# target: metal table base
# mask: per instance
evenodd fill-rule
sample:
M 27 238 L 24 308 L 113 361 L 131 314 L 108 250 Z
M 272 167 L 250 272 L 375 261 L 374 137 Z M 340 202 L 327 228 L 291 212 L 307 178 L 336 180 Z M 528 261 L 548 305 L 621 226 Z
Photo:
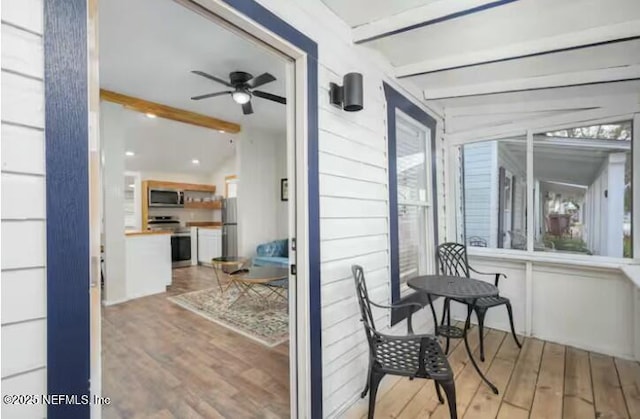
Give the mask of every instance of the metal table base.
M 460 338 L 464 339 L 465 348 L 473 366 L 483 381 L 490 387 L 494 394 L 499 394 L 497 387 L 492 383 L 488 379 L 483 373 L 474 359 L 468 340 L 468 331 L 470 327 L 471 314 L 473 311 L 477 299 L 472 299 L 472 304 L 468 306 L 468 312 L 464 327 L 462 329 L 458 327 L 450 325 L 450 314 L 448 308 L 447 313 L 448 325 L 439 325 L 437 317 L 431 296 L 431 294 L 427 294 L 428 299 L 434 320 L 435 330 L 435 334 L 438 336 L 442 336 L 447 338 L 447 346 L 444 353 L 448 353 L 449 345 L 449 339 L 454 338 L 458 339 Z M 444 323 L 444 316 L 441 322 Z

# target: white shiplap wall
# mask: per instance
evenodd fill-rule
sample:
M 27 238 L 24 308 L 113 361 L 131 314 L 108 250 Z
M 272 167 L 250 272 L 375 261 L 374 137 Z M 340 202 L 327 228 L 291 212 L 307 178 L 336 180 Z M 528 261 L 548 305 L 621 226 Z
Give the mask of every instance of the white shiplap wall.
M 1 262 L 2 312 L 2 394 L 46 394 L 46 306 L 45 251 L 45 190 L 43 48 L 43 0 L 2 0 L 2 100 L 1 127 L 2 193 L 2 258 Z M 2 404 L 2 418 L 21 419 L 41 418 L 46 416 L 44 405 L 24 406 Z

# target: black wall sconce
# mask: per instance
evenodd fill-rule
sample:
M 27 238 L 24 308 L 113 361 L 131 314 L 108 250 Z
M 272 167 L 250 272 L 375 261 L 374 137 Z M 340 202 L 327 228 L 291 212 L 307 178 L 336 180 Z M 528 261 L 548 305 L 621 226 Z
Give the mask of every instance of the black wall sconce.
M 335 106 L 349 112 L 359 111 L 363 109 L 363 77 L 361 73 L 348 73 L 343 78 L 343 86 L 340 86 L 334 83 L 330 83 L 330 103 Z

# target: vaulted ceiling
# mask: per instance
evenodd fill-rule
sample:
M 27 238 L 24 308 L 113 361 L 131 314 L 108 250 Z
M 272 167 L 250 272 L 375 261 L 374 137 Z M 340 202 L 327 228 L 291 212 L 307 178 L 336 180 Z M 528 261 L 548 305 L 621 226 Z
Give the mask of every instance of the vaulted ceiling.
M 418 86 L 423 92 L 424 100 L 445 109 L 498 105 L 507 113 L 509 104 L 525 102 L 537 103 L 540 109 L 532 108 L 534 113 L 550 111 L 541 104 L 556 101 L 560 110 L 593 109 L 601 103 L 611 103 L 612 96 L 638 105 L 640 94 L 640 0 L 454 0 L 322 0 L 352 28 L 353 42 L 365 48 L 372 48 L 382 53 L 392 64 L 397 78 Z M 575 99 L 575 104 L 566 104 L 567 99 Z
M 243 115 L 240 105 L 236 104 L 229 95 L 197 101 L 190 100 L 192 96 L 221 91 L 229 90 L 226 86 L 193 74 L 190 70 L 200 70 L 227 80 L 231 71 L 244 71 L 256 76 L 266 71 L 275 76 L 277 80 L 263 86 L 261 90 L 285 97 L 286 60 L 265 47 L 220 25 L 172 0 L 108 0 L 99 2 L 99 28 L 100 86 L 105 89 L 240 124 L 244 127 L 251 126 L 265 131 L 284 133 L 286 128 L 286 113 L 283 105 L 259 98 L 252 99 L 254 114 Z

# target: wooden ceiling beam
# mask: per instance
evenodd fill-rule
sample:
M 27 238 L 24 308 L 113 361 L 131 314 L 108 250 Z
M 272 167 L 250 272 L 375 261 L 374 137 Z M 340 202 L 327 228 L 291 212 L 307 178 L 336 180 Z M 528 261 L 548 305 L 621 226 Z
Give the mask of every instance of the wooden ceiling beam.
M 100 89 L 100 99 L 106 101 L 123 105 L 125 108 L 147 114 L 147 113 L 155 115 L 159 117 L 215 130 L 222 131 L 229 133 L 236 133 L 240 132 L 241 128 L 239 124 L 192 112 L 149 101 L 115 92 L 104 89 Z

